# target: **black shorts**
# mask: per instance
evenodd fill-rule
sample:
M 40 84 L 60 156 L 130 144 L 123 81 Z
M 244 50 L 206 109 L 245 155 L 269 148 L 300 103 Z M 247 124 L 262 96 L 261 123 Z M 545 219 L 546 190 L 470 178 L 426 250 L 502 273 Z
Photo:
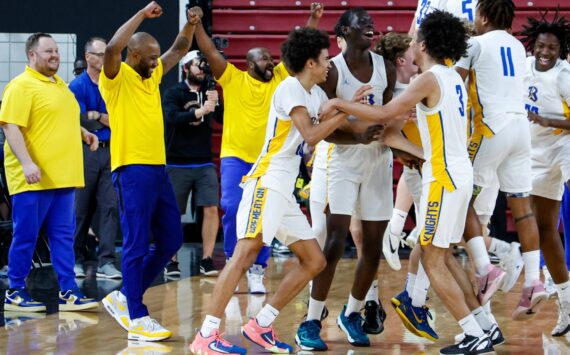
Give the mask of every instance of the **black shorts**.
M 171 180 L 179 209 L 181 214 L 185 214 L 190 192 L 192 192 L 195 204 L 200 207 L 218 206 L 219 198 L 219 184 L 217 174 L 214 166 L 207 166 L 198 168 L 189 168 L 167 167 L 167 172 Z

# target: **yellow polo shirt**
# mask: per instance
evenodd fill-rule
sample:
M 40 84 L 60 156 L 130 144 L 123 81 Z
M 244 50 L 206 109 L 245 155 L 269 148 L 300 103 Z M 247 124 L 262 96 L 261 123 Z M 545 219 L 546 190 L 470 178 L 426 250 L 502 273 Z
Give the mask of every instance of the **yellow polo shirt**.
M 9 192 L 13 195 L 21 192 L 84 186 L 83 161 L 83 155 L 80 126 L 80 109 L 74 95 L 68 88 L 66 83 L 58 76 L 54 75 L 55 82 L 26 65 L 25 71 L 8 83 L 2 97 L 2 105 L 0 111 L 0 124 L 14 124 L 19 126 L 25 142 L 26 147 L 34 163 L 39 167 L 41 174 L 41 182 L 34 184 L 27 184 L 21 165 L 6 140 L 4 148 L 5 166 Z
M 99 81 L 99 89 L 108 109 L 111 134 L 111 169 L 114 170 L 125 165 L 139 164 L 152 165 L 165 165 L 166 159 L 164 136 L 164 126 L 159 86 L 163 73 L 163 62 L 159 59 L 158 64 L 150 78 L 144 79 L 132 68 L 122 61 L 118 75 L 112 79 L 107 78 L 102 70 Z
M 274 69 L 274 77 L 268 82 L 262 82 L 255 79 L 246 72 L 238 69 L 233 64 L 228 63 L 225 71 L 217 81 L 223 87 L 224 105 L 223 128 L 221 157 L 237 157 L 249 163 L 253 163 L 257 160 L 264 143 L 271 99 L 276 88 L 289 75 L 283 63 L 278 64 Z

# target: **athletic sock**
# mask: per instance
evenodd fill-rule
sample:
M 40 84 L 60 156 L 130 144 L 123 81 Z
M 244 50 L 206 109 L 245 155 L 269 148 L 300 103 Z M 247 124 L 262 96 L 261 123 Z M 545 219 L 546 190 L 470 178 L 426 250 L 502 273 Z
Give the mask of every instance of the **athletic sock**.
M 379 296 L 378 291 L 378 279 L 374 280 L 367 293 L 365 298 L 365 302 L 372 301 L 378 303 Z
M 309 302 L 308 311 L 306 319 L 307 321 L 312 320 L 319 320 L 320 322 L 321 315 L 324 309 L 325 305 L 325 301 L 319 301 L 310 297 Z
M 510 252 L 511 248 L 510 244 L 504 241 L 497 238 L 491 238 L 491 241 L 490 246 L 488 251 L 492 253 L 501 259 L 501 260 Z
M 570 303 L 570 281 L 566 281 L 566 282 L 559 284 L 555 284 L 555 286 L 557 290 L 558 296 L 560 303 L 561 303 L 565 302 Z
M 362 308 L 363 300 L 359 300 L 355 298 L 350 294 L 346 308 L 345 312 L 345 316 L 347 317 L 352 313 L 356 312 L 359 313 L 361 308 Z
M 390 220 L 390 232 L 396 236 L 400 236 L 403 230 L 408 213 L 395 208 L 394 207 L 392 216 Z
M 478 308 L 472 311 L 471 312 L 480 326 L 483 331 L 485 332 L 489 331 L 492 327 L 493 326 L 493 322 L 489 319 L 488 315 L 483 308 L 484 307 L 478 307 Z
M 200 332 L 201 335 L 206 338 L 210 336 L 214 330 L 220 329 L 221 319 L 210 315 L 207 315 L 201 327 Z
M 489 301 L 484 305 L 482 307 L 483 309 L 487 315 L 489 320 L 490 320 L 493 325 L 498 325 L 498 323 L 492 313 L 491 308 L 491 302 Z
M 534 251 L 526 252 L 522 253 L 523 263 L 524 261 L 524 266 L 525 278 L 523 287 L 528 287 L 532 286 L 532 285 L 535 280 L 539 280 L 540 276 L 540 250 L 532 250 Z
M 428 290 L 430 286 L 430 282 L 426 272 L 423 267 L 421 261 L 418 266 L 418 271 L 411 296 L 412 300 L 412 305 L 415 307 L 421 307 L 425 305 Z
M 478 338 L 482 336 L 484 333 L 480 326 L 476 320 L 473 314 L 469 314 L 469 315 L 459 321 L 459 325 L 463 330 L 466 335 L 469 335 L 474 336 Z
M 411 296 L 414 288 L 416 277 L 416 275 L 409 272 L 408 271 L 406 285 L 405 284 L 405 289 L 407 292 L 409 296 Z
M 279 314 L 279 311 L 269 304 L 266 304 L 257 315 L 256 318 L 257 322 L 260 326 L 265 328 L 270 326 L 274 321 Z
M 490 264 L 490 260 L 488 254 L 483 237 L 477 236 L 468 241 L 467 244 L 468 247 L 471 252 L 471 256 L 475 265 L 477 274 L 479 276 L 483 276 L 487 274 L 488 267 Z

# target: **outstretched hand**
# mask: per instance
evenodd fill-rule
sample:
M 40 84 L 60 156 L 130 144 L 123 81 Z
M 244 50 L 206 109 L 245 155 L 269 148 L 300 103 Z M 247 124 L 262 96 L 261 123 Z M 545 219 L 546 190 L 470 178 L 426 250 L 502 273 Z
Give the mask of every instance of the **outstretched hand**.
M 198 24 L 203 16 L 203 10 L 198 6 L 194 6 L 187 11 L 187 17 L 188 21 L 191 25 L 195 25 Z
M 319 2 L 313 2 L 315 3 L 311 3 L 310 9 L 311 15 L 312 18 L 319 19 L 321 18 L 324 12 L 324 4 L 323 4 Z
M 370 93 L 371 93 L 373 89 L 371 85 L 364 85 L 357 89 L 352 98 L 351 101 L 357 103 L 367 103 L 368 101 L 369 100 L 365 100 Z
M 163 12 L 161 6 L 156 3 L 156 1 L 152 1 L 142 10 L 144 14 L 145 18 L 157 18 L 161 16 Z

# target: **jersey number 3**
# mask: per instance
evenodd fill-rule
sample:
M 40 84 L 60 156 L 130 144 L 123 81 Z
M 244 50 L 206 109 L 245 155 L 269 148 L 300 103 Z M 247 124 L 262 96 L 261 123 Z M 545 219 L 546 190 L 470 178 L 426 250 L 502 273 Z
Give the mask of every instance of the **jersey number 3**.
M 460 104 L 459 108 L 459 112 L 462 117 L 465 117 L 465 113 L 463 99 L 463 91 L 461 85 L 456 85 L 456 92 L 458 95 L 459 102 Z

